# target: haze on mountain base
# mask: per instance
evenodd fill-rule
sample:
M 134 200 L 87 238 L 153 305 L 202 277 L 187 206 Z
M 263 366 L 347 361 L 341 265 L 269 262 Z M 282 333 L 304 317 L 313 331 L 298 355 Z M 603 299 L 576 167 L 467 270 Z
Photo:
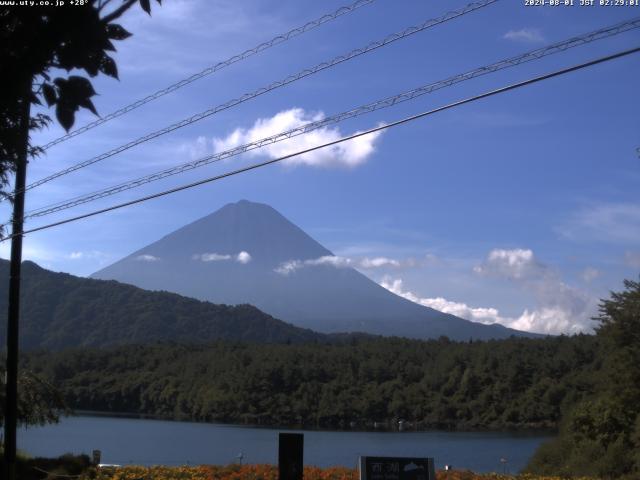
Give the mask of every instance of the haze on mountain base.
M 96 279 L 115 280 L 151 290 L 164 290 L 214 303 L 233 304 L 250 304 L 275 317 L 295 325 L 323 332 L 346 332 L 353 331 L 418 338 L 435 338 L 444 335 L 457 340 L 503 338 L 513 335 L 536 336 L 497 325 L 485 325 L 472 322 L 413 303 L 390 292 L 353 268 L 336 266 L 330 259 L 334 255 L 270 206 L 243 200 L 225 206 L 215 212 L 173 232 L 92 275 Z M 312 268 L 286 269 L 291 262 L 306 262 Z
M 81 347 L 103 347 L 128 344 L 148 344 L 160 342 L 179 342 L 188 344 L 219 341 L 258 343 L 299 343 L 348 341 L 351 337 L 344 335 L 325 335 L 299 328 L 278 320 L 250 305 L 217 305 L 167 292 L 153 292 L 117 282 L 97 280 L 49 271 L 29 261 L 24 261 L 22 267 L 20 337 L 20 348 L 26 350 L 40 349 L 49 351 Z M 0 326 L 6 323 L 8 294 L 9 262 L 0 258 Z M 0 328 L 0 344 L 6 343 L 6 328 Z

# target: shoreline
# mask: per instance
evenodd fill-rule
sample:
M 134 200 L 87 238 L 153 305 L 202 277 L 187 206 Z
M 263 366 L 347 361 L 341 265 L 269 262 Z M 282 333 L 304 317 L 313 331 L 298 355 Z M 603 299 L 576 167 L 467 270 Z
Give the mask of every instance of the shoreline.
M 388 423 L 382 422 L 380 426 L 376 428 L 357 425 L 349 428 L 321 427 L 298 424 L 291 425 L 273 424 L 258 424 L 215 421 L 202 421 L 191 419 L 181 419 L 168 416 L 131 412 L 119 412 L 84 410 L 72 410 L 70 414 L 60 417 L 88 417 L 133 419 L 188 423 L 227 426 L 241 428 L 249 428 L 271 430 L 290 430 L 316 432 L 328 432 L 345 433 L 354 432 L 377 433 L 399 433 L 436 432 L 481 433 L 512 434 L 520 436 L 535 436 L 544 435 L 553 436 L 557 434 L 557 429 L 539 427 L 519 428 L 440 428 L 436 427 L 422 428 L 414 428 L 414 426 L 408 426 L 402 429 L 389 427 Z

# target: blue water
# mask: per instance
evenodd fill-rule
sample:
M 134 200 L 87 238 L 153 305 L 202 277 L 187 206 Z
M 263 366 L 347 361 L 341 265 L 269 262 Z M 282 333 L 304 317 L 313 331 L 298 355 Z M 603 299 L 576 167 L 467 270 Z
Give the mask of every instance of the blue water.
M 241 452 L 245 463 L 277 463 L 277 443 L 279 430 L 229 425 L 123 418 L 79 416 L 63 418 L 59 424 L 21 429 L 18 433 L 18 448 L 34 456 L 57 456 L 67 453 L 89 453 L 96 448 L 102 451 L 102 463 L 153 465 L 157 464 L 175 465 L 190 464 L 226 464 L 238 461 L 237 457 Z M 423 432 L 347 432 L 287 430 L 304 432 L 304 461 L 306 465 L 356 467 L 359 455 L 434 457 L 437 469 L 449 464 L 458 469 L 468 469 L 480 472 L 503 471 L 516 472 L 523 468 L 539 444 L 550 437 L 538 434 L 427 431 Z M 507 464 L 500 464 L 501 458 L 507 459 Z

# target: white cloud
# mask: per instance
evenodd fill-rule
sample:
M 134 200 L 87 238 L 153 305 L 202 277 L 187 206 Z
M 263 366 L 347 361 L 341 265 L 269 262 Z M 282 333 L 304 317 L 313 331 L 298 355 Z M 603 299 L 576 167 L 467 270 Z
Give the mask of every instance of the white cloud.
M 543 42 L 545 39 L 540 30 L 533 28 L 525 28 L 518 30 L 511 30 L 505 33 L 502 38 L 514 41 L 532 43 Z
M 92 259 L 105 260 L 111 256 L 106 253 L 95 250 L 91 251 L 74 251 L 67 255 L 66 254 L 66 258 L 72 260 L 85 260 Z
M 592 330 L 592 326 L 585 322 L 589 319 L 578 319 L 568 311 L 560 307 L 546 307 L 530 312 L 526 309 L 521 316 L 509 322 L 507 326 L 520 330 L 527 331 L 550 334 L 573 334 Z
M 400 279 L 392 279 L 385 277 L 380 284 L 382 286 L 393 293 L 403 297 L 413 302 L 472 321 L 489 324 L 498 322 L 502 323 L 497 309 L 493 308 L 472 308 L 465 304 L 447 300 L 441 297 L 431 298 L 422 298 L 412 292 L 403 290 L 403 281 Z
M 304 266 L 303 262 L 297 260 L 288 261 L 283 263 L 273 270 L 280 275 L 288 275 L 291 273 Z
M 22 255 L 22 260 L 30 260 L 37 263 L 54 261 L 58 256 L 57 254 L 33 242 L 27 242 L 25 241 L 23 246 Z M 11 241 L 5 241 L 0 243 L 0 255 L 2 258 L 9 259 L 11 251 Z
M 192 160 L 200 158 L 210 153 L 209 140 L 204 136 L 200 136 L 193 142 L 185 143 L 181 144 L 178 148 L 178 152 L 182 154 L 187 153 Z
M 591 267 L 588 267 L 583 270 L 581 277 L 586 283 L 590 282 L 600 276 L 600 271 L 596 269 Z
M 113 255 L 99 250 L 78 251 L 62 251 L 52 248 L 48 245 L 40 243 L 31 238 L 26 238 L 23 246 L 22 259 L 32 261 L 44 268 L 57 271 L 70 271 L 72 267 L 83 269 L 83 268 L 94 269 L 96 264 L 100 266 L 113 259 Z M 10 242 L 2 242 L 0 245 L 0 258 L 10 259 Z
M 290 260 L 279 265 L 274 271 L 282 275 L 288 275 L 304 267 L 314 266 L 329 265 L 338 268 L 348 267 L 351 266 L 351 260 L 345 257 L 335 256 L 323 256 L 315 259 L 301 260 Z
M 404 288 L 401 280 L 384 277 L 380 285 L 392 292 L 416 303 L 472 321 L 488 324 L 498 323 L 514 329 L 547 334 L 571 334 L 591 331 L 593 327 L 591 317 L 596 313 L 597 299 L 590 298 L 583 292 L 564 283 L 554 269 L 538 260 L 531 249 L 495 249 L 490 251 L 485 260 L 473 269 L 476 274 L 504 280 L 533 295 L 536 302 L 535 308 L 527 308 L 518 316 L 504 316 L 496 307 L 477 307 L 439 297 L 422 297 Z M 600 272 L 592 268 L 587 268 L 582 276 L 589 281 L 597 277 Z
M 155 262 L 160 260 L 160 258 L 152 255 L 147 254 L 143 254 L 136 257 L 135 260 L 138 261 L 151 262 Z
M 579 211 L 572 216 L 566 224 L 558 229 L 561 234 L 567 238 L 577 240 L 594 240 L 612 243 L 618 243 L 636 245 L 640 243 L 640 204 L 632 203 L 609 203 L 590 206 Z
M 371 259 L 367 258 L 362 259 L 360 263 L 360 267 L 364 269 L 385 267 L 389 266 L 394 267 L 400 267 L 400 262 L 396 260 L 384 257 L 376 257 Z
M 365 257 L 356 259 L 342 256 L 331 255 L 329 256 L 323 256 L 315 259 L 301 260 L 291 260 L 283 263 L 274 269 L 275 272 L 284 275 L 288 275 L 302 268 L 327 265 L 337 268 L 358 268 L 362 269 L 393 268 L 409 267 L 415 265 L 415 260 L 409 259 L 402 261 L 385 257 L 375 257 L 371 258 Z
M 450 301 L 442 297 L 430 298 L 423 298 L 410 291 L 404 291 L 402 279 L 391 279 L 387 277 L 382 280 L 380 285 L 395 294 L 419 304 L 472 321 L 487 324 L 492 324 L 496 323 L 519 330 L 547 334 L 573 334 L 591 329 L 568 311 L 560 307 L 545 307 L 532 311 L 526 310 L 518 317 L 509 317 L 501 316 L 498 309 L 490 307 L 471 307 L 464 303 Z
M 527 249 L 514 249 L 510 250 L 500 249 L 495 249 L 490 252 L 486 261 L 481 265 L 474 267 L 474 271 L 480 274 L 499 275 L 514 279 L 520 279 L 535 274 L 540 271 L 540 267 L 537 263 L 531 250 Z
M 225 138 L 214 138 L 212 142 L 213 150 L 219 152 L 227 150 L 298 127 L 308 123 L 324 119 L 324 113 L 309 113 L 300 108 L 293 108 L 277 113 L 274 117 L 258 119 L 250 129 L 237 128 Z M 365 162 L 374 153 L 376 142 L 381 132 L 376 132 L 355 139 L 284 160 L 285 164 L 294 165 L 355 167 Z M 324 127 L 299 136 L 250 151 L 248 155 L 275 158 L 337 140 L 343 136 L 338 127 Z M 194 151 L 202 151 L 202 142 L 199 138 L 194 147 Z
M 225 255 L 214 253 L 205 253 L 203 254 L 196 254 L 191 257 L 195 260 L 200 260 L 204 262 L 219 261 L 230 260 L 232 255 Z
M 304 262 L 306 265 L 315 266 L 324 265 L 328 265 L 333 266 L 339 268 L 343 268 L 348 267 L 352 265 L 352 260 L 348 258 L 344 257 L 336 256 L 323 256 L 316 259 L 308 260 Z
M 163 3 L 162 7 L 154 3 L 151 18 L 140 8 L 135 6 L 121 19 L 126 29 L 134 33 L 133 37 L 126 42 L 117 42 L 118 56 L 118 65 L 122 64 L 122 72 L 130 75 L 136 73 L 153 73 L 159 75 L 188 75 L 203 68 L 203 58 L 210 59 L 205 64 L 213 63 L 243 51 L 237 45 L 251 46 L 265 40 L 265 32 L 279 33 L 285 29 L 281 19 L 272 12 L 259 12 L 247 2 L 224 0 L 213 2 L 206 0 L 179 0 Z M 210 28 L 213 23 L 217 28 Z
M 570 286 L 563 282 L 556 271 L 538 260 L 530 249 L 493 249 L 482 264 L 474 268 L 475 273 L 505 279 L 520 288 L 534 295 L 539 308 L 532 312 L 525 311 L 521 317 L 511 323 L 519 328 L 535 329 L 545 333 L 574 333 L 578 331 L 588 331 L 592 329 L 591 318 L 596 311 L 597 301 L 576 288 Z M 588 273 L 593 276 L 595 272 Z
M 208 262 L 229 261 L 234 260 L 242 264 L 246 264 L 250 262 L 252 258 L 250 254 L 246 251 L 242 251 L 237 254 L 228 254 L 210 253 L 194 254 L 192 257 L 193 260 L 198 260 L 204 262 Z
M 236 259 L 239 263 L 246 264 L 250 262 L 252 258 L 250 254 L 249 253 L 245 251 L 241 251 L 236 257 Z
M 626 252 L 625 253 L 625 263 L 629 266 L 636 268 L 640 268 L 640 251 L 628 251 Z

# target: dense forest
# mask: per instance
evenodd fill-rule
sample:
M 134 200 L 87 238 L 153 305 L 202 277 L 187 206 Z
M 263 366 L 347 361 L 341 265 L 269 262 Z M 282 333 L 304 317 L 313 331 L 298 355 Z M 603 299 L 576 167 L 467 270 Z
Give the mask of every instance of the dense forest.
M 167 340 L 186 342 L 205 342 L 219 339 L 264 342 L 306 342 L 325 337 L 310 330 L 299 328 L 276 319 L 250 305 L 228 306 L 204 302 L 167 292 L 153 292 L 113 281 L 94 280 L 46 270 L 31 262 L 24 262 L 21 291 L 22 300 L 20 334 L 22 349 L 44 348 L 54 350 L 77 346 L 99 346 L 157 342 Z M 4 325 L 6 317 L 9 261 L 0 260 L 0 324 Z M 0 329 L 0 344 L 4 344 L 6 329 Z
M 221 343 L 187 346 L 175 344 L 118 347 L 101 350 L 78 349 L 54 353 L 33 353 L 24 358 L 24 367 L 42 376 L 59 388 L 70 407 L 78 409 L 152 414 L 170 418 L 272 425 L 302 425 L 316 427 L 371 427 L 375 421 L 392 426 L 401 419 L 418 428 L 555 428 L 565 409 L 593 391 L 594 379 L 591 372 L 599 369 L 598 339 L 591 335 L 571 338 L 529 339 L 465 343 L 395 339 L 355 339 L 345 344 L 239 344 Z
M 306 427 L 337 428 L 397 428 L 401 419 L 405 428 L 455 428 L 459 429 L 558 428 L 558 437 L 539 449 L 528 468 L 535 473 L 597 476 L 603 478 L 640 478 L 640 282 L 625 281 L 625 290 L 602 302 L 596 335 L 486 341 L 451 342 L 446 338 L 428 341 L 402 339 L 348 336 L 338 342 L 326 336 L 315 336 L 299 344 L 286 339 L 279 343 L 226 341 L 190 343 L 162 343 L 30 352 L 23 356 L 21 367 L 32 376 L 56 387 L 68 406 L 74 409 L 156 415 L 169 418 L 271 425 L 301 425 Z
M 625 291 L 612 294 L 611 298 L 601 303 L 597 338 L 600 343 L 598 369 L 593 371 L 594 382 L 592 391 L 574 404 L 562 419 L 558 437 L 540 448 L 532 460 L 529 469 L 539 473 L 560 474 L 564 476 L 577 475 L 596 475 L 601 478 L 627 478 L 635 480 L 640 479 L 640 282 L 625 281 Z

